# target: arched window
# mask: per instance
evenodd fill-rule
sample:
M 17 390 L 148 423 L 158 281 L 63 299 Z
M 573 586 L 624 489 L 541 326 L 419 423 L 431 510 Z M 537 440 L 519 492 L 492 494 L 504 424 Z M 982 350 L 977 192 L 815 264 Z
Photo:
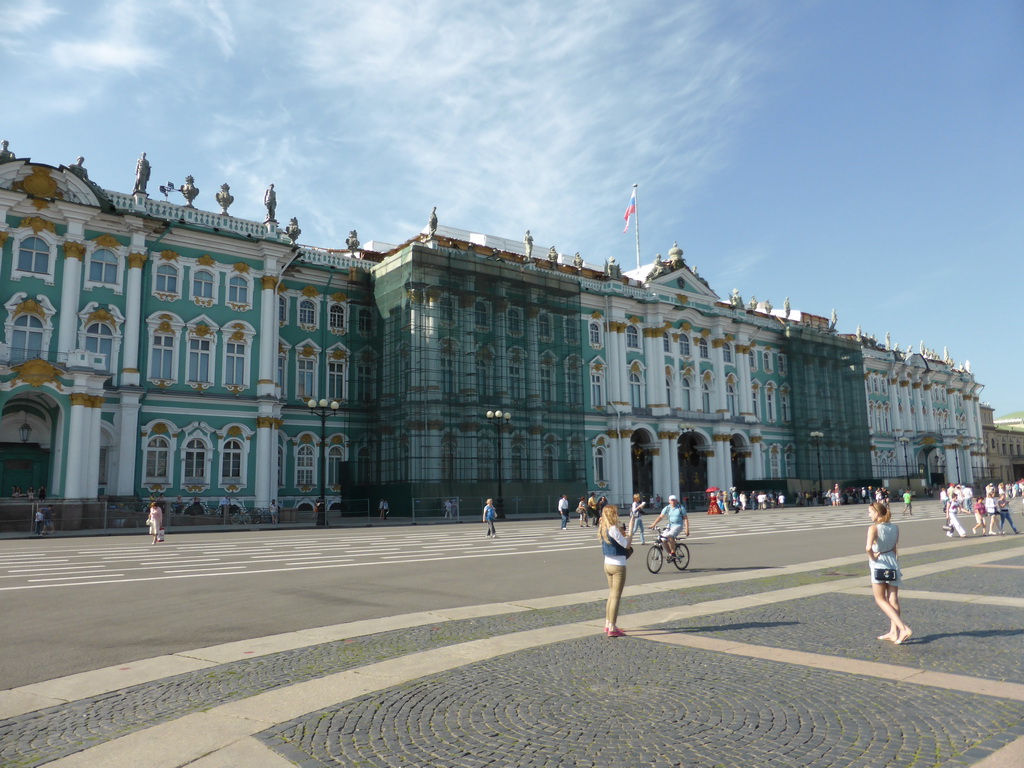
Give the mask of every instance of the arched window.
M 339 304 L 332 304 L 329 311 L 329 328 L 333 331 L 342 331 L 345 327 L 345 307 Z
M 596 321 L 589 322 L 589 340 L 592 347 L 596 347 L 598 348 L 602 346 L 602 333 L 601 324 Z
M 288 305 L 287 298 L 283 296 L 278 296 L 278 321 L 280 325 L 284 325 L 287 323 L 288 315 Z
M 456 468 L 457 443 L 453 437 L 449 435 L 442 440 L 441 449 L 441 476 L 442 480 L 450 482 L 455 480 Z
M 525 453 L 523 446 L 520 444 L 513 444 L 511 452 L 511 479 L 514 481 L 520 481 L 524 479 Z
M 770 385 L 765 388 L 766 408 L 766 420 L 770 423 L 776 423 L 775 390 L 773 386 Z
M 314 482 L 315 458 L 315 451 L 313 446 L 308 444 L 299 445 L 296 455 L 296 486 L 312 486 Z
M 666 403 L 670 409 L 673 407 L 673 379 L 671 375 L 667 374 L 665 379 L 666 389 Z
M 543 448 L 542 455 L 544 481 L 552 481 L 558 479 L 556 476 L 556 452 L 554 446 L 548 445 Z
M 723 363 L 733 363 L 732 346 L 729 342 L 724 343 L 722 348 L 723 354 Z
M 755 383 L 751 389 L 751 398 L 753 415 L 759 420 L 761 411 L 760 406 L 760 389 L 759 385 Z
M 556 398 L 553 365 L 550 361 L 544 361 L 540 368 L 540 394 L 543 402 L 554 403 Z
M 175 338 L 173 334 L 167 333 L 157 333 L 152 336 L 150 355 L 150 362 L 149 379 L 172 380 L 174 368 L 174 354 Z
M 193 437 L 185 446 L 184 462 L 184 483 L 195 485 L 206 483 L 206 464 L 207 452 L 206 447 L 202 440 Z
M 777 479 L 781 477 L 780 454 L 777 446 L 773 446 L 770 452 L 770 475 L 772 479 Z
M 18 253 L 18 270 L 28 272 L 43 274 L 47 274 L 49 270 L 50 248 L 44 240 L 38 237 L 28 237 L 21 242 Z
M 689 357 L 691 353 L 690 337 L 685 333 L 679 335 L 679 354 L 682 356 Z
M 702 359 L 709 359 L 709 348 L 707 340 L 702 337 L 698 340 L 699 356 Z
M 440 307 L 441 321 L 447 325 L 453 325 L 455 316 L 454 301 L 450 295 L 444 295 L 440 302 Z
M 594 477 L 596 482 L 606 482 L 606 452 L 604 447 L 599 446 L 594 449 L 593 459 L 594 457 Z
M 626 327 L 626 346 L 630 349 L 640 349 L 640 337 L 638 328 L 632 324 Z
M 374 330 L 373 316 L 371 310 L 366 307 L 361 307 L 358 312 L 358 329 L 360 334 L 364 336 L 369 336 L 373 334 Z
M 221 461 L 221 469 L 222 481 L 226 483 L 240 482 L 242 478 L 242 464 L 243 450 L 242 443 L 236 439 L 232 439 L 225 442 L 223 447 Z
M 212 300 L 214 291 L 214 279 L 212 273 L 206 270 L 198 270 L 193 275 L 192 288 L 193 298 L 200 299 Z
M 43 321 L 34 315 L 23 314 L 14 319 L 11 342 L 11 350 L 12 362 L 19 362 L 40 357 L 43 351 L 44 329 Z
M 771 372 L 772 370 L 771 353 L 768 351 L 764 351 L 762 354 L 762 364 L 764 372 Z
M 316 322 L 316 304 L 312 301 L 307 299 L 300 302 L 298 309 L 298 321 L 300 325 L 307 326 L 315 326 Z
M 90 259 L 89 279 L 91 282 L 107 284 L 116 284 L 118 263 L 116 256 L 109 249 L 97 249 L 92 255 Z
M 782 421 L 787 423 L 791 420 L 790 407 L 790 400 L 789 391 L 783 390 L 780 394 L 781 415 Z
M 711 385 L 709 381 L 705 380 L 701 385 L 702 409 L 704 413 L 711 413 L 712 409 L 711 400 Z
M 279 490 L 285 486 L 286 469 L 285 465 L 286 457 L 286 453 L 282 445 L 278 444 L 277 451 L 278 462 L 277 471 L 277 488 Z
M 175 267 L 165 264 L 157 267 L 155 281 L 155 292 L 165 294 L 178 294 L 178 273 Z
M 88 352 L 104 356 L 105 365 L 104 370 L 108 372 L 112 371 L 114 362 L 113 357 L 113 330 L 105 324 L 99 323 L 94 323 L 87 327 L 85 337 L 85 347 Z
M 683 376 L 681 379 L 681 400 L 680 407 L 684 410 L 692 410 L 692 397 L 691 390 L 692 384 L 689 376 Z
M 508 372 L 509 390 L 510 397 L 514 400 L 519 400 L 523 399 L 525 391 L 524 376 L 524 372 L 522 364 L 514 359 L 509 361 L 507 368 Z
M 475 324 L 478 329 L 485 330 L 489 329 L 489 315 L 487 303 L 482 300 L 477 300 L 474 309 L 474 316 Z
M 490 374 L 490 368 L 486 360 L 482 358 L 478 358 L 476 362 L 476 385 L 478 396 L 483 397 L 491 395 L 491 388 L 490 383 L 491 379 Z
M 748 364 L 751 371 L 757 371 L 757 356 L 754 350 L 750 349 L 748 352 Z
M 342 484 L 342 474 L 343 448 L 339 445 L 334 445 L 329 448 L 327 456 L 328 464 L 328 484 L 332 486 L 338 486 Z
M 663 353 L 671 353 L 671 341 L 668 333 L 666 331 L 663 335 Z
M 538 317 L 538 331 L 540 338 L 544 341 L 550 341 L 552 337 L 552 327 L 550 314 L 542 313 Z
M 637 372 L 631 372 L 628 377 L 630 401 L 631 407 L 636 408 L 640 408 L 644 407 L 643 389 L 643 381 L 641 375 Z
M 145 458 L 145 482 L 150 483 L 167 483 L 169 479 L 169 459 L 170 451 L 168 439 L 161 437 L 152 437 L 146 445 Z
M 516 307 L 511 307 L 508 311 L 507 316 L 508 330 L 511 335 L 518 336 L 522 334 L 523 330 L 522 311 Z
M 249 286 L 248 282 L 245 278 L 238 276 L 232 276 L 228 282 L 228 302 L 235 304 L 245 305 L 249 305 Z
M 734 416 L 737 415 L 737 401 L 735 385 L 730 381 L 726 386 L 726 393 L 727 407 L 730 414 Z

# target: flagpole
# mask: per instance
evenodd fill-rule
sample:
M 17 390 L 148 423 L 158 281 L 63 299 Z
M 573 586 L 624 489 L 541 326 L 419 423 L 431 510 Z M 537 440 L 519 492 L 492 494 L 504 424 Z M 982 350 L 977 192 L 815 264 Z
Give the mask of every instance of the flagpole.
M 636 256 L 637 260 L 637 269 L 640 269 L 641 265 L 640 258 L 640 251 L 639 212 L 639 207 L 637 202 L 636 210 L 634 214 L 635 220 Z M 633 184 L 633 195 L 635 200 L 638 184 Z

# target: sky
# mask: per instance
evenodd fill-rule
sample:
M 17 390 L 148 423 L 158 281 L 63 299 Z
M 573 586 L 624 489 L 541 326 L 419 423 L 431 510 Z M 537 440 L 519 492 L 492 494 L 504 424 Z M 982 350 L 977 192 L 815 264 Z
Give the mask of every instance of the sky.
M 274 0 L 0 0 L 0 78 L 5 93 L 0 132 L 16 155 L 52 165 L 71 164 L 82 154 L 91 179 L 106 189 L 131 192 L 138 155 L 145 151 L 154 169 L 148 192 L 194 175 L 199 208 L 217 211 L 214 194 L 225 181 L 235 197 L 232 215 L 263 220 L 263 190 L 275 183 L 279 220 L 299 218 L 302 244 L 340 249 L 352 228 L 362 241 L 404 242 L 422 230 L 434 205 L 441 225 L 519 240 L 530 228 L 537 249 L 555 248 L 598 266 L 613 255 L 625 269 L 637 265 L 635 231 L 622 232 L 632 184 L 637 184 L 641 259 L 645 265 L 676 243 L 722 299 L 732 292 L 827 317 L 835 309 L 840 333 L 862 332 L 917 350 L 920 342 L 971 366 L 997 416 L 1024 409 L 1019 344 L 1024 218 L 1024 0 L 887 0 L 406 0 L 309 0 L 287 5 Z

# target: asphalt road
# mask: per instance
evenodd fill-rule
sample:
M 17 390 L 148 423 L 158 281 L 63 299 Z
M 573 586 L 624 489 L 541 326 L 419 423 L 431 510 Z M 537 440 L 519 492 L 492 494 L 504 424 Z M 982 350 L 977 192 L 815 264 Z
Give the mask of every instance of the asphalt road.
M 147 536 L 90 538 L 0 540 L 0 648 L 0 687 L 5 689 L 75 673 L 204 646 L 289 631 L 414 612 L 606 588 L 594 528 L 559 531 L 557 520 L 500 521 L 498 540 L 486 540 L 481 523 L 314 530 L 169 534 L 167 543 L 151 547 Z M 754 512 L 716 517 L 692 515 L 690 574 L 761 569 L 862 552 L 868 523 L 865 508 L 859 505 L 832 510 L 820 508 Z M 941 532 L 938 502 L 915 504 L 915 518 L 897 517 L 904 547 L 949 540 Z M 630 563 L 627 583 L 645 583 L 679 576 L 668 564 L 659 576 L 646 572 L 643 547 Z

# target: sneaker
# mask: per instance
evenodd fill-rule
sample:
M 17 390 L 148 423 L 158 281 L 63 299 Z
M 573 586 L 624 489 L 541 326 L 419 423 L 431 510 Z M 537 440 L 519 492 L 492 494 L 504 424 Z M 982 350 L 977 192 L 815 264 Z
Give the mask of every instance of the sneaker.
M 950 531 L 946 533 L 947 538 L 948 537 L 953 537 L 953 533 Z
M 616 629 L 607 632 L 607 637 L 620 637 L 627 636 L 626 632 L 620 629 L 616 628 Z

